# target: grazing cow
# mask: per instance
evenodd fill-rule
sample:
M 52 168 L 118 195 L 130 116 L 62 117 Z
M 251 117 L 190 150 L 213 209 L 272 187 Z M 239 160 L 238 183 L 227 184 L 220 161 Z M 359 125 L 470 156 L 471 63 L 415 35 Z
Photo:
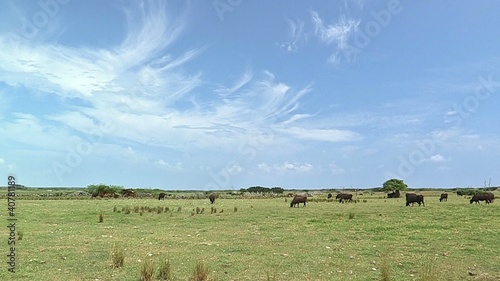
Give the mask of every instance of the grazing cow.
M 352 202 L 352 196 L 354 195 L 345 193 L 339 193 L 341 194 L 337 194 L 336 199 L 340 200 L 339 201 L 339 203 L 344 203 L 344 201 L 348 202 Z
M 424 202 L 424 198 L 423 195 L 418 195 L 414 193 L 406 193 L 406 206 L 409 206 L 410 204 L 417 203 L 420 205 L 418 206 L 422 205 L 425 206 Z
M 211 194 L 210 196 L 209 194 L 209 199 L 211 204 L 214 204 L 216 197 L 216 195 L 215 194 Z
M 448 197 L 448 194 L 446 193 L 442 193 L 439 200 L 440 202 L 445 201 L 447 201 Z
M 334 196 L 330 193 L 329 192 L 327 198 L 330 199 Z
M 399 198 L 400 196 L 400 191 L 398 190 L 393 191 L 392 193 L 388 193 L 387 196 L 387 198 Z
M 304 204 L 304 208 L 306 206 L 307 198 L 307 196 L 297 195 L 293 198 L 293 199 L 291 203 L 290 202 L 290 207 L 295 207 L 295 206 L 299 207 L 299 204 L 302 203 Z
M 475 203 L 479 204 L 479 201 L 485 201 L 486 203 L 487 204 L 492 203 L 494 199 L 494 194 L 492 193 L 486 192 L 488 193 L 479 193 L 474 195 L 470 200 L 470 204 L 472 204 L 473 202 L 477 202 Z
M 159 200 L 164 200 L 166 194 L 164 193 L 160 193 L 158 199 Z

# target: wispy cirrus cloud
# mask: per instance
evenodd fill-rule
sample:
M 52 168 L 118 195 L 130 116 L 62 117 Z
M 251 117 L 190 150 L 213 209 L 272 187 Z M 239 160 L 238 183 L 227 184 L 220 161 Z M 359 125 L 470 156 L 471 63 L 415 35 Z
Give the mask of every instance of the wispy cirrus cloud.
M 289 28 L 289 33 L 288 37 L 291 38 L 287 41 L 275 44 L 284 51 L 292 53 L 297 52 L 302 42 L 306 42 L 308 38 L 308 34 L 305 31 L 305 22 L 298 20 L 287 19 L 287 23 Z
M 340 54 L 348 47 L 347 43 L 349 39 L 355 36 L 356 32 L 358 32 L 358 27 L 360 23 L 360 20 L 356 20 L 345 16 L 341 16 L 336 23 L 332 24 L 326 24 L 316 11 L 313 11 L 311 16 L 314 24 L 315 30 L 315 35 L 325 44 L 329 46 L 332 45 L 335 47 L 335 50 L 329 58 L 329 62 L 334 63 L 338 63 Z

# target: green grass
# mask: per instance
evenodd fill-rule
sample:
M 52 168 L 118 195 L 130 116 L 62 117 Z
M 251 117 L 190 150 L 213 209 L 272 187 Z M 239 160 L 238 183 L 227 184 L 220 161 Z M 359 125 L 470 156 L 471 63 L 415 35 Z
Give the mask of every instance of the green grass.
M 426 207 L 405 207 L 404 199 L 384 199 L 379 195 L 359 199 L 366 199 L 366 203 L 340 204 L 336 202 L 310 202 L 306 207 L 292 208 L 282 199 L 219 199 L 214 206 L 219 212 L 192 213 L 193 209 L 211 207 L 208 200 L 167 200 L 160 202 L 154 199 L 70 200 L 17 200 L 17 228 L 23 232 L 23 239 L 16 244 L 17 263 L 15 276 L 4 267 L 0 272 L 0 280 L 139 280 L 146 256 L 157 262 L 167 256 L 172 280 L 186 280 L 193 276 L 193 271 L 201 260 L 207 267 L 211 278 L 218 280 L 382 280 L 384 275 L 391 280 L 498 280 L 500 276 L 500 225 L 497 221 L 500 216 L 500 203 L 470 205 L 467 199 L 450 194 L 450 201 L 440 203 L 437 197 L 426 196 Z M 111 255 L 115 244 L 123 248 L 125 258 L 123 267 L 113 269 Z M 170 207 L 163 212 L 126 213 L 114 211 L 144 207 Z M 8 249 L 5 242 L 3 248 L 5 260 Z M 97 219 L 101 213 L 105 218 L 101 224 Z M 2 212 L 0 216 L 6 223 L 6 213 Z M 3 230 L 4 240 L 9 234 Z M 478 274 L 471 277 L 469 271 Z

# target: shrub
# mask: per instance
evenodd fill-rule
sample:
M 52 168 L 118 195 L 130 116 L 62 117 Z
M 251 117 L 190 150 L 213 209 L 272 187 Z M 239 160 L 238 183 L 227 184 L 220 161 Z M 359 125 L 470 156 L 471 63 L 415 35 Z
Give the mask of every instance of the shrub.
M 125 255 L 124 251 L 122 248 L 115 244 L 113 248 L 111 258 L 112 256 L 112 267 L 114 268 L 118 268 L 122 267 L 124 263 Z
M 117 206 L 115 205 L 113 209 L 113 212 L 117 212 Z
M 350 219 L 354 219 L 355 215 L 354 213 L 349 213 L 348 219 L 349 218 Z
M 99 223 L 103 223 L 104 218 L 102 213 L 100 213 L 99 216 Z
M 234 207 L 234 212 L 237 212 L 238 211 L 237 207 Z

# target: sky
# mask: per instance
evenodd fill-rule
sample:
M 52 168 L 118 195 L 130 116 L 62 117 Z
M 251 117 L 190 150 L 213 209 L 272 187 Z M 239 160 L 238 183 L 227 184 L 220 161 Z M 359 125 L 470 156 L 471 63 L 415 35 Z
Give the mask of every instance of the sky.
M 23 1 L 0 1 L 0 170 L 4 177 L 15 175 L 18 184 L 35 187 L 74 187 L 100 183 L 135 188 L 158 188 L 168 190 L 213 190 L 246 188 L 252 186 L 282 187 L 287 189 L 360 188 L 380 187 L 387 179 L 402 179 L 409 187 L 422 188 L 500 186 L 500 30 L 500 1 L 409 1 L 401 0 L 287 1 L 283 0 L 145 1 L 57 0 Z

